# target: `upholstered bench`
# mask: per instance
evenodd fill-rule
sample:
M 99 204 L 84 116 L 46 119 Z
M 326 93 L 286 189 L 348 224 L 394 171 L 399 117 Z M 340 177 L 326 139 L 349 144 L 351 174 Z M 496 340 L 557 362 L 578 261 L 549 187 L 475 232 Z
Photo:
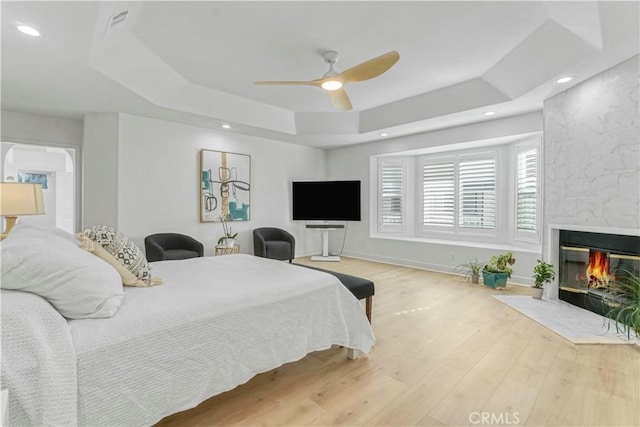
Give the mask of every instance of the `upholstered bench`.
M 327 270 L 302 264 L 294 264 L 296 265 L 324 272 L 333 275 L 358 299 L 365 299 L 365 306 L 366 316 L 371 324 L 372 312 L 372 299 L 375 292 L 374 283 L 370 280 L 342 273 Z

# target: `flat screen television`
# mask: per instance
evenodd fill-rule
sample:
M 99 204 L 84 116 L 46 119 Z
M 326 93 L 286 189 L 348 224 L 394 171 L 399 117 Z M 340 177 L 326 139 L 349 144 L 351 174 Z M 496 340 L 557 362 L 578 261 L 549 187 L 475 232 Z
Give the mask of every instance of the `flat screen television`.
M 292 188 L 293 220 L 326 221 L 361 221 L 361 182 L 355 181 L 293 181 Z

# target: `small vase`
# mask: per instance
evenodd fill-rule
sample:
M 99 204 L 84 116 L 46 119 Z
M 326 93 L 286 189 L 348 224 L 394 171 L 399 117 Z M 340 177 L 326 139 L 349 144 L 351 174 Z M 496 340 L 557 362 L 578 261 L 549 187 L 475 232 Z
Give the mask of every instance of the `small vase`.
M 233 248 L 235 245 L 235 239 L 233 238 L 226 238 L 225 240 L 224 238 L 224 243 L 225 247 L 229 248 Z
M 535 299 L 541 299 L 543 294 L 543 288 L 541 287 L 534 287 L 532 297 Z
M 471 283 L 474 284 L 478 284 L 479 282 L 479 273 L 475 273 L 471 275 Z

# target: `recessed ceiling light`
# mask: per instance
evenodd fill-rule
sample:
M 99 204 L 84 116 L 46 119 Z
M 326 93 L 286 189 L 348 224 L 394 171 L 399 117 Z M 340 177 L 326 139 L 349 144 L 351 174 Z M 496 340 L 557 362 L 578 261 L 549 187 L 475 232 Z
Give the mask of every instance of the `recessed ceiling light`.
M 229 129 L 232 127 L 228 124 L 223 124 L 220 126 L 224 129 Z
M 572 76 L 565 76 L 556 80 L 556 83 L 563 84 L 561 83 L 566 83 L 572 80 L 573 80 L 574 77 Z
M 483 114 L 486 116 L 491 116 L 496 114 L 496 112 L 494 111 L 488 111 Z
M 17 25 L 17 29 L 23 33 L 34 37 L 40 36 L 40 33 L 35 29 L 31 27 L 24 25 Z
M 388 133 L 383 133 L 385 132 L 378 134 L 382 137 L 384 137 L 388 136 Z

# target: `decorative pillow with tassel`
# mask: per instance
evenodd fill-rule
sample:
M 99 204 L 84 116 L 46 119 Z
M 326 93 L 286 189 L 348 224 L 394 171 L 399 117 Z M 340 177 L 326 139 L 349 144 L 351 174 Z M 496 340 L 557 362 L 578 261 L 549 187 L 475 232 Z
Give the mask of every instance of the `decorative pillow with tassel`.
M 129 286 L 145 287 L 152 286 L 162 283 L 161 279 L 151 277 L 151 271 L 148 263 L 141 249 L 123 233 L 104 225 L 90 227 L 77 236 L 80 241 L 80 246 L 106 261 L 113 266 L 114 266 L 122 278 L 124 285 Z M 88 238 L 91 242 L 87 241 L 84 237 Z

